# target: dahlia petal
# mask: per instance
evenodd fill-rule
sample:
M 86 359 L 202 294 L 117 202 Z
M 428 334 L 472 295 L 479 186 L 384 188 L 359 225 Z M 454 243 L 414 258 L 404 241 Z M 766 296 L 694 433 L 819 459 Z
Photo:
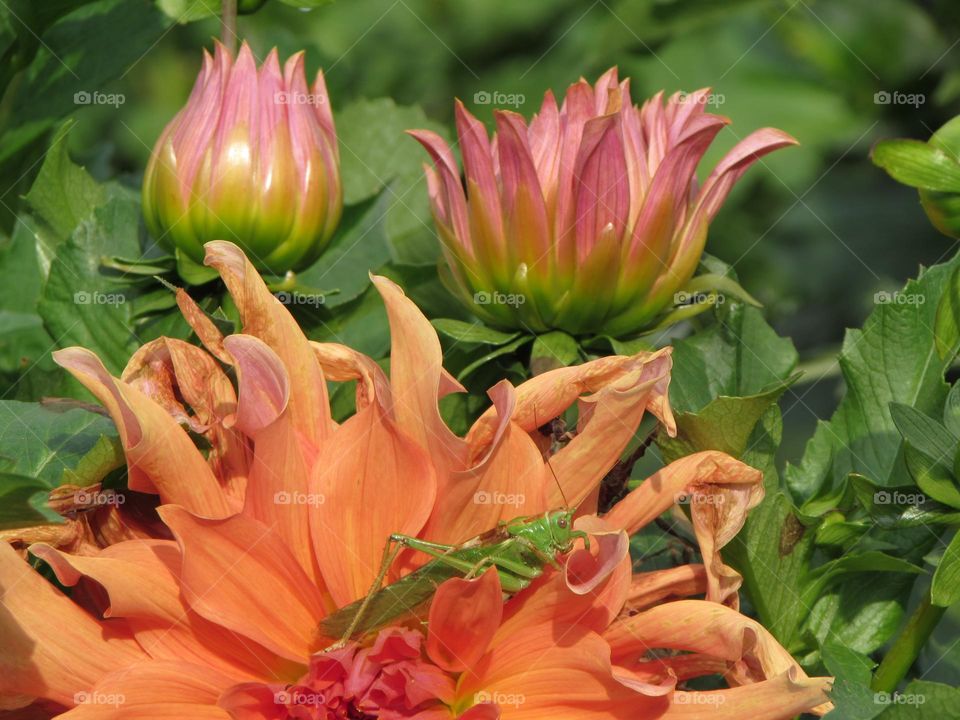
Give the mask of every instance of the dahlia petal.
M 244 513 L 276 530 L 291 549 L 304 571 L 317 582 L 319 578 L 311 540 L 309 519 L 310 507 L 297 503 L 277 503 L 276 497 L 306 496 L 310 491 L 308 485 L 309 471 L 322 444 L 335 427 L 330 414 L 325 380 L 312 348 L 294 319 L 267 287 L 239 248 L 231 243 L 218 241 L 206 244 L 206 264 L 218 269 L 241 313 L 244 333 L 259 338 L 273 351 L 284 365 L 289 382 L 289 395 L 285 411 L 280 418 L 260 431 L 254 439 L 254 459 L 249 476 Z
M 501 714 L 499 706 L 491 703 L 484 703 L 475 705 L 471 707 L 463 713 L 457 716 L 459 720 L 500 720 Z
M 107 407 L 118 428 L 127 459 L 129 471 L 129 487 L 134 490 L 159 494 L 162 502 L 178 502 L 195 514 L 211 517 L 223 517 L 236 512 L 237 508 L 227 496 L 204 459 L 186 434 L 161 406 L 145 396 L 138 390 L 112 377 L 94 353 L 81 348 L 69 348 L 53 352 L 54 360 L 67 370 Z M 169 458 L 177 458 L 177 463 L 171 463 Z
M 177 339 L 163 337 L 146 344 L 137 351 L 124 369 L 121 379 L 140 390 L 147 396 L 163 405 L 169 414 L 180 423 L 186 422 L 194 432 L 202 433 L 212 447 L 206 461 L 230 498 L 239 508 L 245 491 L 249 462 L 247 441 L 236 431 L 225 426 L 225 422 L 236 410 L 237 398 L 232 384 L 226 374 L 211 356 L 196 346 Z M 189 415 L 183 401 L 193 410 L 194 416 Z
M 69 720 L 175 720 L 182 718 L 189 720 L 231 720 L 230 715 L 216 704 L 220 693 L 233 682 L 212 668 L 172 661 L 154 661 L 137 664 L 114 672 L 103 678 L 88 690 L 77 694 L 78 704 L 73 709 L 57 717 Z
M 502 592 L 498 574 L 495 568 L 490 568 L 477 579 L 467 580 L 453 577 L 438 588 L 429 611 L 427 651 L 431 660 L 439 667 L 449 672 L 462 672 L 472 667 L 485 652 L 499 625 L 503 614 Z
M 469 222 L 466 199 L 461 182 L 458 168 L 452 152 L 447 144 L 437 133 L 427 130 L 407 130 L 408 134 L 415 138 L 427 151 L 433 159 L 442 190 L 437 198 L 439 207 L 435 212 L 445 218 L 453 232 L 454 238 L 473 256 L 473 242 L 469 230 Z
M 652 649 L 683 650 L 725 660 L 733 664 L 729 677 L 740 685 L 773 678 L 793 670 L 801 680 L 807 677 L 793 658 L 760 623 L 722 605 L 702 600 L 680 600 L 659 605 L 643 612 L 618 620 L 605 631 L 604 636 L 611 646 L 613 661 L 626 666 Z
M 210 318 L 183 289 L 178 288 L 176 292 L 176 298 L 178 306 L 185 319 L 206 349 L 216 358 L 228 365 L 231 361 L 229 356 L 222 347 L 223 335 Z
M 667 569 L 638 573 L 633 575 L 629 594 L 626 603 L 633 610 L 643 610 L 671 597 L 683 597 L 707 593 L 707 577 L 705 567 L 699 564 L 689 564 Z
M 539 449 L 529 435 L 511 421 L 515 405 L 515 388 L 507 381 L 500 381 L 489 393 L 500 421 L 492 442 L 485 450 L 485 454 L 466 470 L 455 473 L 449 486 L 438 498 L 424 535 L 435 541 L 451 543 L 463 542 L 496 526 L 501 521 L 524 515 L 540 514 L 549 509 L 546 488 L 550 480 Z
M 235 422 L 236 427 L 245 434 L 252 437 L 277 420 L 287 407 L 290 395 L 289 379 L 282 361 L 270 347 L 254 336 L 237 334 L 224 338 L 224 347 L 233 359 L 237 372 L 238 398 Z
M 506 717 L 522 720 L 575 719 L 601 720 L 619 716 L 628 710 L 633 710 L 632 717 L 647 717 L 643 711 L 651 712 L 650 717 L 659 717 L 653 710 L 667 707 L 666 698 L 646 698 L 616 681 L 609 658 L 609 649 L 601 638 L 591 633 L 575 637 L 545 633 L 540 627 L 522 629 L 496 641 L 473 670 L 462 675 L 458 687 L 458 705 L 496 703 Z
M 601 234 L 606 233 L 616 239 L 618 248 L 628 218 L 630 202 L 630 189 L 625 155 L 618 113 L 591 119 L 585 126 L 576 164 L 575 177 L 575 235 L 578 262 L 583 263 L 601 238 Z
M 357 381 L 356 407 L 358 411 L 379 400 L 388 411 L 392 411 L 392 397 L 389 381 L 381 367 L 371 358 L 344 345 L 333 343 L 311 343 L 326 378 L 334 382 Z
M 310 487 L 317 500 L 310 517 L 317 559 L 328 589 L 339 607 L 366 595 L 377 574 L 384 549 L 392 532 L 417 536 L 426 521 L 433 506 L 437 490 L 436 473 L 425 450 L 402 432 L 379 403 L 372 403 L 344 422 L 326 443 L 324 462 L 315 464 Z
M 812 678 L 800 677 L 794 669 L 771 679 L 742 687 L 702 692 L 675 691 L 670 707 L 661 717 L 665 720 L 737 720 L 746 717 L 756 720 L 789 720 L 804 712 L 827 711 L 833 707 L 827 700 L 827 694 L 832 685 L 830 678 Z
M 111 545 L 95 557 L 70 555 L 43 544 L 32 545 L 30 552 L 49 563 L 62 585 L 75 586 L 83 575 L 95 581 L 106 590 L 109 603 L 103 616 L 109 618 L 124 618 L 141 647 L 154 659 L 177 660 L 215 668 L 234 678 L 264 679 L 289 670 L 289 663 L 280 659 L 260 646 L 202 618 L 190 609 L 181 595 L 179 578 L 181 569 L 180 550 L 175 542 L 163 540 L 136 540 Z
M 753 163 L 765 155 L 778 149 L 798 144 L 798 141 L 787 133 L 774 128 L 763 128 L 755 131 L 738 143 L 718 164 L 704 183 L 697 199 L 698 210 L 705 212 L 708 219 L 713 219 L 732 187 Z
M 630 535 L 657 517 L 685 496 L 690 496 L 695 530 L 705 561 L 708 583 L 707 598 L 716 602 L 736 604 L 740 575 L 723 564 L 718 550 L 742 527 L 747 510 L 755 506 L 763 497 L 762 476 L 761 472 L 723 453 L 716 451 L 704 451 L 681 458 L 655 473 L 622 500 L 604 517 L 612 526 L 624 528 Z
M 591 551 L 583 548 L 574 551 L 567 557 L 564 568 L 566 582 L 571 591 L 578 595 L 584 595 L 591 593 L 618 568 L 629 555 L 629 539 L 626 533 L 621 530 L 611 530 L 605 522 L 594 516 L 582 516 L 575 521 L 575 529 L 591 533 Z
M 416 305 L 405 295 L 400 287 L 385 277 L 373 276 L 372 281 L 384 300 L 391 328 L 391 361 L 390 376 L 396 423 L 422 447 L 428 450 L 437 470 L 438 495 L 447 484 L 450 468 L 463 467 L 465 443 L 449 429 L 441 417 L 438 404 L 441 391 L 449 391 L 449 379 L 442 367 L 442 350 L 435 330 Z
M 325 613 L 323 596 L 299 565 L 280 535 L 261 523 L 241 515 L 215 522 L 194 517 L 181 507 L 170 505 L 159 508 L 161 517 L 175 535 L 183 556 L 181 574 L 182 589 L 191 608 L 204 618 L 252 639 L 277 654 L 299 662 L 314 651 L 316 626 Z
M 124 624 L 117 621 L 98 622 L 41 576 L 7 544 L 0 542 L 0 635 L 3 639 L 3 651 L 0 655 L 0 697 L 32 697 L 45 698 L 70 707 L 74 702 L 74 695 L 90 688 L 107 673 L 147 658 L 130 635 Z

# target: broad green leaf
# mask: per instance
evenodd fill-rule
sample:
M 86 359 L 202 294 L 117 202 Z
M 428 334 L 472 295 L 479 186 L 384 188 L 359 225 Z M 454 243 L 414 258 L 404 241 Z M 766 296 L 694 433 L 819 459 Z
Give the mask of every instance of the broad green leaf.
M 100 258 L 105 255 L 135 255 L 139 250 L 139 204 L 115 197 L 94 212 L 93 217 L 81 223 L 71 237 L 63 243 L 53 263 L 39 308 L 46 325 L 61 346 L 80 345 L 96 352 L 109 370 L 118 375 L 140 343 L 131 328 L 133 313 L 132 299 L 137 291 L 128 284 L 115 281 L 100 268 Z
M 416 141 L 406 134 L 405 130 L 425 128 L 446 136 L 446 128 L 428 119 L 420 108 L 398 106 L 389 98 L 358 100 L 335 114 L 341 153 L 341 173 L 345 204 L 355 204 L 384 191 L 384 232 L 389 241 L 394 261 L 405 264 L 435 264 L 439 251 L 428 203 L 426 187 L 422 166 L 430 158 Z
M 960 508 L 960 490 L 952 473 L 953 460 L 957 452 L 958 439 L 940 423 L 909 406 L 899 403 L 892 403 L 890 407 L 892 419 L 906 442 L 904 454 L 908 469 L 920 488 L 933 499 L 956 508 Z
M 81 222 L 92 214 L 93 210 L 107 201 L 107 190 L 95 181 L 83 168 L 74 164 L 67 153 L 68 135 L 74 124 L 69 121 L 54 136 L 39 173 L 25 199 L 36 215 L 49 225 L 58 241 L 66 239 Z
M 949 607 L 960 600 L 960 533 L 956 533 L 944 553 L 934 574 L 931 590 L 931 599 L 934 604 L 943 607 Z
M 892 695 L 878 693 L 877 702 L 884 706 L 884 712 L 879 716 L 879 720 L 960 720 L 960 688 L 950 686 L 945 684 L 916 680 L 912 680 L 902 691 Z
M 430 322 L 439 333 L 459 343 L 466 343 L 498 346 L 503 345 L 515 339 L 520 334 L 516 332 L 510 333 L 494 330 L 476 320 L 472 323 L 446 318 L 438 318 Z
M 377 271 L 390 260 L 390 252 L 385 233 L 384 220 L 391 203 L 389 190 L 384 190 L 376 196 L 345 209 L 340 225 L 330 245 L 316 262 L 303 272 L 297 274 L 297 284 L 318 288 L 336 288 L 338 293 L 325 296 L 323 306 L 334 308 L 355 300 L 371 285 L 369 275 Z
M 960 257 L 955 257 L 946 263 L 929 268 L 894 296 L 898 300 L 879 304 L 869 316 L 862 330 L 848 330 L 839 360 L 846 387 L 845 396 L 829 422 L 820 422 L 799 465 L 788 465 L 785 475 L 789 486 L 795 496 L 805 501 L 843 485 L 849 472 L 861 473 L 886 486 L 908 485 L 911 480 L 901 453 L 902 442 L 889 411 L 890 402 L 899 402 L 930 416 L 941 414 L 948 387 L 942 376 L 956 353 L 955 346 L 945 358 L 937 353 L 933 328 L 937 304 L 949 284 L 950 276 L 960 264 Z
M 834 641 L 829 641 L 821 648 L 821 656 L 829 674 L 836 678 L 830 696 L 836 707 L 828 716 L 833 720 L 871 720 L 883 711 L 884 707 L 874 702 L 874 693 L 870 686 L 872 678 L 872 670 L 875 664 L 870 658 Z
M 221 0 L 157 0 L 158 7 L 172 19 L 179 23 L 184 24 L 209 17 L 219 15 L 221 8 Z
M 457 379 L 461 382 L 465 380 L 485 365 L 494 360 L 514 352 L 521 347 L 531 341 L 534 337 L 527 335 L 522 335 L 516 339 L 491 351 L 486 353 L 472 362 L 457 374 Z
M 858 503 L 868 512 L 871 522 L 882 528 L 888 529 L 940 525 L 960 525 L 960 513 L 949 507 L 933 501 L 913 485 L 893 488 L 877 486 L 861 475 L 853 474 L 850 478 L 850 484 Z
M 883 140 L 875 146 L 871 154 L 874 164 L 884 169 L 897 181 L 912 187 L 945 192 L 960 192 L 960 165 L 953 156 L 941 149 L 923 141 L 908 139 Z
M 657 441 L 668 462 L 698 451 L 709 449 L 719 450 L 736 457 L 741 456 L 747 448 L 749 438 L 759 420 L 770 407 L 775 404 L 796 377 L 758 394 L 745 397 L 719 396 L 699 411 L 676 413 L 677 436 L 671 439 L 661 427 Z
M 875 550 L 856 554 L 849 554 L 827 562 L 819 566 L 807 575 L 803 592 L 804 605 L 811 606 L 821 596 L 830 584 L 842 576 L 854 573 L 899 573 L 920 574 L 924 570 L 909 562 Z
M 941 358 L 945 358 L 953 351 L 960 339 L 960 268 L 956 268 L 951 276 L 950 281 L 941 298 L 936 311 L 934 327 L 937 351 Z
M 581 353 L 576 340 L 568 334 L 561 331 L 554 331 L 538 335 L 534 340 L 531 350 L 530 367 L 532 374 L 537 375 L 547 371 L 576 364 L 581 358 Z
M 955 383 L 951 388 L 947 396 L 944 407 L 943 423 L 948 430 L 955 436 L 960 437 L 960 383 Z
M 122 456 L 117 449 L 117 433 L 112 421 L 101 415 L 81 409 L 53 409 L 34 403 L 0 400 L 0 528 L 20 527 L 54 520 L 55 515 L 44 516 L 31 501 L 34 497 L 63 483 L 88 484 L 99 481 L 106 473 L 122 464 Z

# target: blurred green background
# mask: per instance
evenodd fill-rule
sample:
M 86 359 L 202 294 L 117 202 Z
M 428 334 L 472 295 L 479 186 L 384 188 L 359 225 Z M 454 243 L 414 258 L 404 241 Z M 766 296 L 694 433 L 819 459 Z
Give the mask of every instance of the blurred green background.
M 451 127 L 453 98 L 459 97 L 482 119 L 491 121 L 494 104 L 483 104 L 484 94 L 512 96 L 510 108 L 530 116 L 547 87 L 559 92 L 582 75 L 592 80 L 613 64 L 632 79 L 635 101 L 657 92 L 714 87 L 715 110 L 733 119 L 701 168 L 702 175 L 737 140 L 759 126 L 777 126 L 798 137 L 802 146 L 773 154 L 749 172 L 713 225 L 707 249 L 734 267 L 745 287 L 765 304 L 767 316 L 780 334 L 792 337 L 811 372 L 785 399 L 785 458 L 797 458 L 816 418 L 829 416 L 839 394 L 832 359 L 847 326 L 858 326 L 873 306 L 875 291 L 898 288 L 904 279 L 955 251 L 954 243 L 930 227 L 912 190 L 898 185 L 869 163 L 869 147 L 880 138 L 899 136 L 924 138 L 960 109 L 960 5 L 949 0 L 915 3 L 898 0 L 731 0 L 536 0 L 342 0 L 307 11 L 271 0 L 258 13 L 239 18 L 240 31 L 260 58 L 275 44 L 283 57 L 305 48 L 310 73 L 323 66 L 335 109 L 361 98 L 392 97 L 399 105 L 420 105 L 429 119 Z M 136 187 L 154 140 L 186 98 L 200 63 L 200 47 L 210 47 L 219 30 L 215 16 L 187 23 L 216 9 L 214 0 L 115 0 L 110 13 L 125 17 L 131 29 L 121 37 L 95 36 L 97 24 L 37 33 L 41 54 L 52 45 L 65 68 L 85 79 L 118 62 L 123 74 L 95 88 L 124 95 L 124 104 L 70 107 L 77 124 L 68 137 L 71 154 L 99 179 L 125 177 Z M 32 92 L 7 93 L 0 111 L 0 140 L 36 137 L 34 154 L 0 151 L 4 174 L 3 231 L 11 232 L 20 199 L 36 172 L 51 126 L 11 128 L 2 124 L 12 116 L 41 112 L 64 69 L 51 57 L 44 69 L 27 73 Z M 418 162 L 424 156 L 413 140 L 399 134 L 371 138 Z M 423 205 L 422 188 L 415 173 L 392 191 L 406 204 Z M 32 20 L 4 12 L 0 32 L 17 36 Z M 101 55 L 72 62 L 71 47 L 79 53 L 92 43 Z

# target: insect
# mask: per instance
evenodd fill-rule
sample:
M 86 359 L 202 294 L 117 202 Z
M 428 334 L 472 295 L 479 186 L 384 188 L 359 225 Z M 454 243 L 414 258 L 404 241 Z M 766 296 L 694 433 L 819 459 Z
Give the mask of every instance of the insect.
M 369 593 L 364 597 L 330 615 L 319 624 L 319 635 L 328 638 L 341 637 L 340 641 L 329 647 L 328 651 L 343 646 L 352 639 L 378 629 L 411 614 L 430 601 L 440 583 L 453 577 L 473 578 L 491 567 L 496 568 L 504 594 L 510 596 L 522 590 L 543 573 L 546 565 L 561 567 L 556 557 L 570 552 L 576 540 L 581 538 L 589 548 L 589 540 L 586 532 L 573 529 L 573 509 L 549 511 L 540 516 L 524 516 L 501 522 L 497 527 L 460 545 L 439 544 L 399 534 L 391 535 L 384 551 L 383 562 Z M 386 587 L 381 587 L 390 567 L 404 547 L 424 553 L 434 558 L 418 569 Z

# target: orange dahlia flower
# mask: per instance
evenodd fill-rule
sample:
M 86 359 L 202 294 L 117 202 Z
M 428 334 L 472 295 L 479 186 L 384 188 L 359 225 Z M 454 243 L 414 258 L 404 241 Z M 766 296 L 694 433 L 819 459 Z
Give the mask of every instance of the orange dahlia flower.
M 152 532 L 101 547 L 90 542 L 71 552 L 42 542 L 30 547 L 72 591 L 69 596 L 38 574 L 10 545 L 0 544 L 0 705 L 11 717 L 268 719 L 297 718 L 397 719 L 588 718 L 787 718 L 807 709 L 825 710 L 828 678 L 809 679 L 762 626 L 736 612 L 739 578 L 718 553 L 762 495 L 759 472 L 719 452 L 694 454 L 661 469 L 602 517 L 595 515 L 599 482 L 618 459 L 647 411 L 673 431 L 667 397 L 670 351 L 611 357 L 541 375 L 516 388 L 504 381 L 489 391 L 494 405 L 462 439 L 446 428 L 437 409 L 440 396 L 462 389 L 441 367 L 441 347 L 429 322 L 390 280 L 373 277 L 389 314 L 393 339 L 389 378 L 374 361 L 339 344 L 311 344 L 236 246 L 216 241 L 207 245 L 206 263 L 219 271 L 240 310 L 244 333 L 224 337 L 182 291 L 179 304 L 207 350 L 167 337 L 149 343 L 134 355 L 121 378 L 113 378 L 93 354 L 77 347 L 58 352 L 55 358 L 101 401 L 117 424 L 127 459 L 131 492 L 156 496 L 158 521 Z M 414 616 L 334 650 L 317 629 L 321 619 L 368 592 L 389 534 L 399 532 L 445 543 L 458 543 L 517 515 L 542 513 L 563 504 L 558 484 L 580 509 L 577 525 L 594 539 L 563 558 L 563 570 L 548 569 L 530 587 L 505 601 L 496 571 L 441 584 L 425 617 Z M 705 563 L 633 575 L 626 536 L 671 507 L 679 494 L 692 492 L 692 522 Z M 578 401 L 579 419 L 575 437 L 557 450 L 537 428 Z M 357 413 L 339 425 L 330 416 L 326 383 L 356 381 Z M 703 675 L 722 675 L 729 688 L 703 692 L 682 689 L 684 681 Z M 514 497 L 510 506 L 484 498 Z M 200 451 L 189 433 L 205 439 Z

